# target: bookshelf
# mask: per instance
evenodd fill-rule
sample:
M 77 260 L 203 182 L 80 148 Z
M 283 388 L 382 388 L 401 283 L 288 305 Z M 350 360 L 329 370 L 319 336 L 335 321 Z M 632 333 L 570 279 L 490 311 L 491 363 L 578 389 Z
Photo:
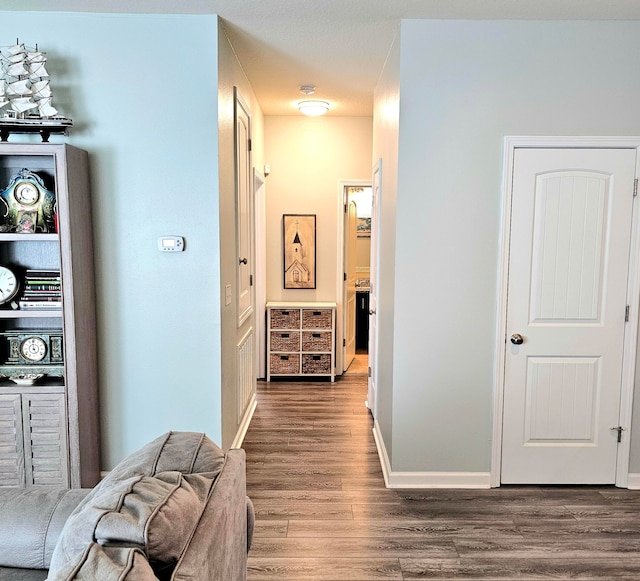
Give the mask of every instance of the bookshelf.
M 89 488 L 99 480 L 99 431 L 94 283 L 90 196 L 87 152 L 65 144 L 17 144 L 0 142 L 0 265 L 15 274 L 19 289 L 13 298 L 0 304 L 0 486 L 30 486 L 51 485 Z M 41 199 L 29 188 L 21 204 L 17 188 L 24 169 L 42 181 L 49 206 L 32 201 Z M 34 218 L 25 229 L 25 218 Z

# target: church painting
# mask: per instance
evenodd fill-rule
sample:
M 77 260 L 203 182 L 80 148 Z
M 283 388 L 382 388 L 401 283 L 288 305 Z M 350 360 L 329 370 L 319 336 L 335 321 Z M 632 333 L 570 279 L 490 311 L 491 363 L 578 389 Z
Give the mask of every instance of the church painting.
M 316 214 L 284 214 L 283 219 L 284 281 L 284 289 L 316 289 L 316 269 L 315 265 L 316 257 L 316 242 L 315 238 L 316 224 Z

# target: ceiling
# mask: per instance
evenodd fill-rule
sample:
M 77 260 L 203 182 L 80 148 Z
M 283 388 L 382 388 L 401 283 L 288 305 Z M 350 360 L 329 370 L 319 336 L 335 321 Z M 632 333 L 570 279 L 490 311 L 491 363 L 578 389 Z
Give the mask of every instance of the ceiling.
M 299 85 L 312 84 L 318 88 L 314 97 L 329 101 L 332 107 L 329 115 L 372 116 L 373 91 L 401 18 L 450 19 L 633 20 L 640 19 L 640 0 L 54 0 L 2 0 L 0 10 L 23 11 L 59 11 L 166 14 L 217 14 L 224 19 L 228 36 L 243 66 L 265 115 L 287 115 L 298 114 L 294 103 L 305 97 L 298 92 Z

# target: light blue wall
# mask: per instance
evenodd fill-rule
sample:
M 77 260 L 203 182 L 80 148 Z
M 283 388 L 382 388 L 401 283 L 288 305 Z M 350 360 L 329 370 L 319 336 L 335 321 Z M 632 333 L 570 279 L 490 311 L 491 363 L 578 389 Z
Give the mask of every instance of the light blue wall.
M 640 22 L 432 21 L 403 21 L 401 27 L 399 177 L 398 181 L 395 280 L 392 470 L 398 471 L 486 472 L 490 471 L 498 264 L 498 248 L 501 213 L 502 149 L 504 135 L 640 135 L 640 77 L 637 61 L 640 50 Z
M 103 469 L 108 469 L 128 453 L 168 429 L 206 431 L 216 442 L 221 439 L 217 96 L 217 16 L 167 16 L 0 12 L 0 45 L 12 44 L 16 37 L 47 52 L 56 103 L 76 124 L 67 141 L 90 152 L 93 198 L 103 452 Z M 161 254 L 156 248 L 156 237 L 165 234 L 183 235 L 187 241 L 185 253 Z

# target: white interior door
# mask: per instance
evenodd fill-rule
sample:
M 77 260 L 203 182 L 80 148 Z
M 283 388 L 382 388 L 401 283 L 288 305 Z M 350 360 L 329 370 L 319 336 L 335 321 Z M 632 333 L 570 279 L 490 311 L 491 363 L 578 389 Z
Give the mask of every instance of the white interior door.
M 615 482 L 618 433 L 620 402 L 636 149 L 516 149 L 514 156 L 507 315 L 501 483 L 533 484 L 603 484 Z
M 377 395 L 376 391 L 377 379 L 377 297 L 379 282 L 379 214 L 382 178 L 382 161 L 381 158 L 373 169 L 372 184 L 371 242 L 370 271 L 369 314 L 369 327 L 368 356 L 369 364 L 367 405 L 371 412 L 374 420 L 377 416 Z
M 356 343 L 356 293 L 357 263 L 357 210 L 355 202 L 347 200 L 345 218 L 345 260 L 344 303 L 345 307 L 344 338 L 343 372 L 347 370 L 355 357 Z
M 236 196 L 236 228 L 238 261 L 236 266 L 237 270 L 237 314 L 239 327 L 251 316 L 254 310 L 254 294 L 252 289 L 253 259 L 253 233 L 252 176 L 250 156 L 250 113 L 248 107 L 236 89 L 235 94 L 235 122 Z

